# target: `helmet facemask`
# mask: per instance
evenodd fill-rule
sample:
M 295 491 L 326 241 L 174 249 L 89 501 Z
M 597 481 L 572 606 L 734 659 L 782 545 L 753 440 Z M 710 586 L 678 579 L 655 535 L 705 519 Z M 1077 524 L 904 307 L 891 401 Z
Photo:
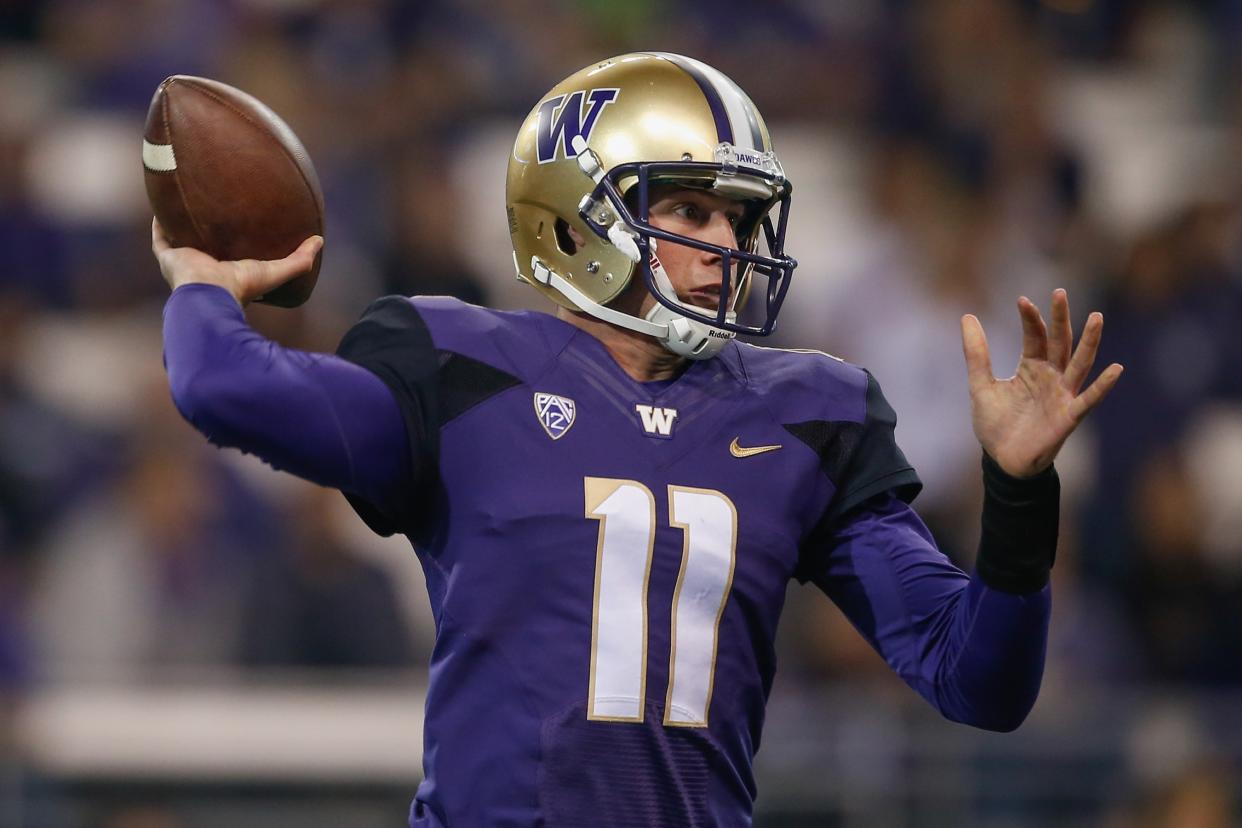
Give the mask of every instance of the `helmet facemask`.
M 659 307 L 647 318 L 668 316 L 662 310 L 708 327 L 713 338 L 727 341 L 737 334 L 764 336 L 774 332 L 778 313 L 797 262 L 783 253 L 791 189 L 772 153 L 747 153 L 757 166 L 737 164 L 737 151 L 725 144 L 717 148 L 717 162 L 636 162 L 619 165 L 603 174 L 595 173 L 596 187 L 580 204 L 579 216 L 591 231 L 627 252 Z M 738 249 L 726 247 L 654 227 L 650 221 L 651 189 L 654 184 L 671 184 L 721 194 L 744 201 L 747 208 L 736 228 Z M 720 303 L 715 312 L 680 301 L 661 265 L 658 253 L 659 241 L 714 253 L 720 258 L 721 276 Z M 753 323 L 738 320 L 757 277 L 764 283 L 758 293 L 764 300 Z M 578 160 L 588 175 L 597 161 L 589 149 L 581 146 Z

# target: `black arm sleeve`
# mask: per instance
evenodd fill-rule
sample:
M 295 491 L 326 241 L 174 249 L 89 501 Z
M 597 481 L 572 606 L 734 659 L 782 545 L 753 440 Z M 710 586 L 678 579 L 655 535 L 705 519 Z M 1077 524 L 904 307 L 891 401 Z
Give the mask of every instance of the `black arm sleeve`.
M 1055 557 L 1059 519 L 1059 478 L 1053 466 L 1031 478 L 1016 478 L 1009 475 L 985 452 L 983 458 L 984 502 L 982 516 L 982 531 L 976 565 L 977 574 L 988 586 L 1001 591 L 1016 594 L 1029 594 L 1041 590 L 1048 582 Z

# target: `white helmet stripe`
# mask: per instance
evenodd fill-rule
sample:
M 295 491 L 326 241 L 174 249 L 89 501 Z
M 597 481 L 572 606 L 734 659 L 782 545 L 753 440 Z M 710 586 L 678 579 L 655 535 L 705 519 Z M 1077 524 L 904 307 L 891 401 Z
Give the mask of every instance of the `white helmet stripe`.
M 740 87 L 720 71 L 700 61 L 685 56 L 668 53 L 655 53 L 674 62 L 697 78 L 705 79 L 724 107 L 732 132 L 733 144 L 740 149 L 748 149 L 760 152 L 765 151 L 761 132 L 753 103 Z

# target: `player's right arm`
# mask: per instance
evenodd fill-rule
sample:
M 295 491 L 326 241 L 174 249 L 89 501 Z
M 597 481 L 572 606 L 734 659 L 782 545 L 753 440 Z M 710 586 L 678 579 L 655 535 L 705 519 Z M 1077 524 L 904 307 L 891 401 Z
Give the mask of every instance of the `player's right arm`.
M 287 258 L 270 262 L 221 262 L 196 249 L 169 247 L 157 222 L 153 224 L 153 249 L 172 291 L 164 312 L 164 359 L 173 398 L 181 414 L 212 442 L 257 455 L 272 466 L 322 485 L 340 489 L 385 510 L 413 478 L 409 433 L 394 395 L 380 378 L 367 369 L 336 356 L 285 348 L 256 333 L 246 322 L 241 306 L 308 270 L 323 240 L 312 236 Z

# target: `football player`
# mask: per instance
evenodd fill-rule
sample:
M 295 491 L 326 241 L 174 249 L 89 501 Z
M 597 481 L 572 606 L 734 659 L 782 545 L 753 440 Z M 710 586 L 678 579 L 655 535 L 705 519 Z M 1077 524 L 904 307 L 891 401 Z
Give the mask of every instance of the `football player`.
M 908 684 L 950 719 L 1003 732 L 1018 727 L 1036 700 L 1044 661 L 1058 514 L 1058 481 L 1052 463 L 1062 443 L 1121 374 L 1114 364 L 1084 390 L 1103 324 L 1093 313 L 1075 351 L 1065 292 L 1054 293 L 1049 327 L 1029 300 L 1018 300 L 1025 347 L 1015 378 L 994 379 L 983 331 L 974 316 L 963 316 L 962 333 L 985 492 L 977 567 L 965 574 L 943 556 L 910 504 L 921 484 L 894 441 L 895 415 L 867 371 L 820 353 L 776 350 L 738 343 L 734 335 L 771 333 L 797 263 L 783 251 L 791 190 L 762 117 L 740 88 L 711 66 L 674 54 L 638 52 L 593 64 L 550 90 L 522 124 L 509 161 L 507 204 L 517 277 L 557 304 L 556 313 L 499 312 L 438 297 L 380 298 L 345 336 L 336 355 L 299 352 L 269 342 L 246 326 L 241 306 L 309 268 L 322 239 L 314 236 L 284 261 L 221 263 L 194 249 L 171 249 L 155 224 L 152 245 L 173 292 L 164 311 L 165 357 L 173 396 L 182 414 L 213 442 L 255 453 L 275 467 L 341 490 L 374 531 L 408 535 L 423 565 L 437 626 L 426 702 L 424 776 L 411 809 L 411 826 L 749 825 L 756 793 L 752 767 L 774 671 L 774 635 L 790 578 L 820 587 Z

